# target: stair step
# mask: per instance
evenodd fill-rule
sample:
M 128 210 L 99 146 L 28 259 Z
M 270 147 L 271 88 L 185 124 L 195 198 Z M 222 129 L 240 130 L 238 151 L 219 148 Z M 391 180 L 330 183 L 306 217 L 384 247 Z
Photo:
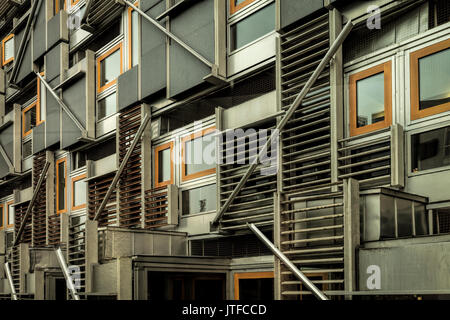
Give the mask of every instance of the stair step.
M 303 233 L 312 232 L 325 231 L 330 230 L 343 228 L 344 226 L 343 224 L 339 224 L 339 225 L 326 226 L 302 229 L 286 231 L 281 232 L 282 235 L 292 234 Z
M 339 257 L 337 258 L 322 258 L 314 259 L 292 260 L 291 262 L 295 264 L 314 264 L 319 263 L 317 264 L 324 263 L 337 263 L 345 261 L 343 257 Z
M 329 219 L 339 218 L 345 216 L 342 214 L 331 214 L 333 215 L 328 215 L 315 217 L 299 219 L 283 221 L 282 220 L 281 224 L 289 224 L 306 222 L 317 221 Z
M 324 241 L 335 240 L 343 240 L 344 238 L 343 234 L 342 236 L 337 236 L 323 237 L 306 239 L 292 240 L 286 241 L 282 241 L 281 243 L 282 245 L 289 244 L 303 243 L 314 242 Z
M 312 283 L 319 284 L 339 284 L 344 283 L 344 279 L 335 279 L 333 280 L 311 280 Z M 280 285 L 299 285 L 303 283 L 300 281 L 284 281 L 280 283 L 282 284 Z
M 343 203 L 333 203 L 335 204 L 330 204 L 318 206 L 304 208 L 294 209 L 290 210 L 282 211 L 282 214 L 298 213 L 302 212 L 306 212 L 324 209 L 333 208 L 341 206 L 343 206 Z
M 341 246 L 336 246 L 338 247 L 319 248 L 306 249 L 294 250 L 283 251 L 284 254 L 287 255 L 298 254 L 302 254 L 321 253 L 326 252 L 343 251 L 345 247 Z

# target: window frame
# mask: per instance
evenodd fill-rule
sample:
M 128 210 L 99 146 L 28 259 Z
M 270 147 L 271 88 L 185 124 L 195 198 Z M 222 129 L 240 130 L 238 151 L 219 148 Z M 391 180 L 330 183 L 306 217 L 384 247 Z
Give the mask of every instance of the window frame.
M 73 211 L 81 209 L 86 208 L 86 206 L 87 198 L 85 203 L 77 206 L 74 205 L 75 196 L 74 198 L 75 192 L 75 183 L 78 181 L 83 180 L 87 178 L 87 174 L 86 173 L 73 177 L 71 180 L 71 211 Z
M 234 273 L 234 300 L 240 300 L 239 297 L 239 280 L 242 279 L 267 279 L 274 278 L 274 272 L 272 271 L 268 271 L 264 272 L 242 272 Z
M 117 83 L 117 78 L 102 86 L 101 85 L 101 62 L 107 58 L 118 50 L 120 50 L 120 70 L 119 77 L 123 72 L 123 45 L 122 41 L 121 41 L 96 59 L 97 75 L 97 94 L 98 94 L 104 91 Z
M 14 34 L 12 33 L 4 38 L 3 39 L 1 44 L 2 46 L 2 66 L 4 66 L 8 64 L 13 61 L 14 61 L 14 54 L 13 52 L 13 56 L 7 60 L 5 60 L 5 43 L 10 40 L 14 38 Z
M 419 63 L 419 59 L 423 58 L 447 49 L 450 49 L 450 38 L 418 50 L 411 52 L 409 57 L 410 61 L 410 110 L 411 114 L 410 117 L 412 121 L 420 119 L 441 113 L 448 111 L 450 111 L 450 102 L 428 108 L 420 110 L 420 95 Z
M 246 0 L 241 3 L 238 5 L 235 4 L 235 0 L 229 0 L 229 8 L 230 16 L 234 14 L 244 8 L 248 6 L 258 0 Z
M 36 126 L 37 126 L 44 122 L 41 118 L 41 102 L 42 98 L 41 93 L 41 81 L 39 77 L 37 79 L 37 92 L 36 111 Z M 42 72 L 39 74 L 43 77 L 45 73 L 43 72 Z
M 66 157 L 56 160 L 55 164 L 56 172 L 56 211 L 57 215 L 68 212 L 67 211 L 67 180 L 68 174 L 67 176 L 68 171 L 67 164 L 67 157 Z M 59 182 L 59 177 L 60 171 L 58 167 L 61 162 L 64 162 L 64 166 L 65 170 L 64 175 L 65 173 L 65 180 L 64 201 L 64 208 L 60 210 L 58 209 L 59 207 L 59 193 L 60 195 L 59 185 L 58 180 Z
M 388 127 L 392 124 L 392 61 L 388 61 L 386 62 L 356 73 L 349 76 L 349 116 L 350 136 L 355 136 L 379 130 Z M 375 123 L 357 128 L 357 81 L 363 80 L 372 76 L 379 74 L 384 72 L 384 121 Z
M 155 178 L 154 182 L 155 188 L 158 188 L 173 184 L 174 182 L 174 165 L 173 161 L 174 153 L 174 143 L 175 142 L 171 141 L 169 142 L 155 147 L 154 151 L 155 161 Z M 171 176 L 169 180 L 159 182 L 158 180 L 159 174 L 159 152 L 161 151 L 168 150 L 166 149 L 170 149 L 170 160 L 171 158 L 170 165 L 170 172 L 171 172 L 170 176 Z
M 67 9 L 66 4 L 66 0 L 56 0 L 54 2 L 54 15 L 57 15 L 61 10 L 65 10 Z M 61 1 L 62 1 L 64 5 L 62 6 L 65 8 L 62 8 L 60 4 L 61 4 Z
M 133 68 L 133 62 L 132 58 L 133 52 L 133 48 L 132 43 L 133 45 L 132 33 L 133 29 L 132 20 L 132 14 L 134 10 L 132 7 L 129 7 L 127 12 L 128 24 L 128 68 L 129 70 Z M 134 2 L 134 6 L 139 7 L 139 1 L 135 1 L 137 2 Z M 138 20 L 138 24 L 137 28 L 139 33 L 139 18 Z M 138 40 L 137 39 L 139 45 L 139 38 Z
M 30 128 L 30 130 L 26 131 L 25 126 L 25 113 L 29 111 L 33 108 L 36 108 L 36 127 L 38 124 L 38 116 L 41 116 L 38 114 L 37 101 L 34 102 L 22 110 L 22 138 L 24 138 L 28 136 L 28 135 L 32 133 L 33 128 Z
M 4 204 L 0 204 L 0 211 L 2 215 L 1 219 L 0 220 L 0 230 L 3 230 L 5 227 L 5 217 Z
M 5 219 L 4 225 L 6 229 L 10 228 L 14 226 L 14 223 L 10 224 L 8 224 L 9 220 L 9 207 L 14 204 L 14 201 L 10 201 L 6 203 L 6 214 L 4 211 L 4 215 Z
M 191 174 L 186 174 L 185 153 L 186 143 L 190 141 L 195 139 L 200 138 L 216 130 L 216 126 L 212 126 L 190 134 L 181 138 L 181 181 L 184 182 L 210 175 L 216 173 L 216 167 Z
M 74 6 L 79 3 L 80 0 L 71 0 L 71 6 Z

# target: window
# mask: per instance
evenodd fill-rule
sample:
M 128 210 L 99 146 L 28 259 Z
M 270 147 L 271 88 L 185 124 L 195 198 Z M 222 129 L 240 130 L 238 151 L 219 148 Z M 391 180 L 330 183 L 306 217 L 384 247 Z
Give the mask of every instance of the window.
M 71 6 L 73 6 L 77 4 L 80 0 L 70 0 L 71 2 Z
M 83 174 L 72 179 L 72 199 L 71 210 L 76 210 L 87 207 L 86 206 L 86 183 L 84 179 L 86 178 L 86 174 Z
M 173 179 L 174 175 L 173 170 L 173 142 L 170 142 L 163 145 L 159 146 L 155 148 L 155 166 L 156 170 L 155 179 L 155 187 L 162 187 L 168 185 L 173 184 Z
M 11 201 L 7 203 L 7 209 L 6 216 L 7 214 L 6 221 L 6 228 L 10 228 L 13 227 L 14 223 L 15 207 L 14 209 L 13 203 L 15 202 Z
M 111 115 L 115 114 L 117 111 L 117 102 L 116 98 L 117 96 L 115 92 L 98 101 L 97 112 L 97 120 L 100 120 L 110 116 Z
M 248 272 L 244 273 L 234 273 L 234 300 L 274 300 L 274 288 L 273 284 L 274 272 Z
M 36 103 L 34 103 L 22 110 L 22 136 L 25 137 L 29 135 L 32 131 L 32 130 L 36 125 L 37 124 Z
M 350 135 L 353 136 L 378 130 L 390 126 L 392 119 L 391 113 L 392 103 L 392 82 L 391 63 L 390 61 L 350 76 L 349 83 L 350 115 Z
M 76 151 L 78 152 L 74 152 L 72 156 L 72 170 L 76 170 L 85 166 L 86 166 L 86 153 L 82 151 Z
M 211 127 L 185 137 L 181 139 L 182 145 L 181 151 L 182 163 L 182 181 L 185 181 L 205 176 L 216 172 L 215 163 L 215 140 L 213 134 L 215 131 L 215 127 Z
M 66 0 L 54 0 L 54 15 L 58 14 L 60 10 L 66 9 Z
M 32 140 L 27 140 L 29 141 L 24 142 L 22 148 L 23 148 L 22 152 L 22 156 L 24 160 L 32 155 Z
M 64 158 L 56 161 L 56 200 L 57 214 L 65 213 L 67 211 L 66 204 L 66 193 L 67 185 L 66 187 L 67 167 L 67 160 L 68 159 Z
M 2 204 L 0 204 L 0 230 L 4 229 L 4 205 Z
M 2 65 L 4 66 L 13 61 L 14 59 L 14 34 L 10 34 L 10 35 L 3 39 L 2 42 Z
M 236 50 L 253 41 L 269 33 L 275 29 L 275 3 L 272 3 L 241 20 L 232 25 L 230 29 L 231 33 L 231 51 Z
M 411 53 L 410 58 L 411 88 L 411 120 L 415 120 L 450 110 L 450 39 Z
M 182 192 L 182 214 L 186 215 L 205 212 L 216 211 L 216 196 L 217 192 L 216 188 L 216 184 L 210 184 L 212 185 L 204 186 L 188 190 Z
M 97 58 L 97 89 L 98 93 L 99 93 L 110 87 L 115 84 L 119 75 L 122 74 L 123 70 L 122 60 L 123 56 L 122 49 L 122 43 L 119 43 L 103 55 Z
M 256 0 L 229 0 L 230 4 L 230 15 L 231 15 L 242 9 L 250 4 Z
M 450 165 L 450 126 L 417 134 L 411 136 L 411 144 L 412 152 L 411 150 L 412 162 L 411 167 L 413 172 L 418 172 L 424 170 L 442 167 Z
M 130 69 L 138 64 L 139 54 L 139 15 L 131 6 L 128 10 L 128 38 L 129 36 L 128 45 L 128 59 L 129 63 L 128 65 L 129 69 Z M 133 4 L 138 8 L 139 1 Z

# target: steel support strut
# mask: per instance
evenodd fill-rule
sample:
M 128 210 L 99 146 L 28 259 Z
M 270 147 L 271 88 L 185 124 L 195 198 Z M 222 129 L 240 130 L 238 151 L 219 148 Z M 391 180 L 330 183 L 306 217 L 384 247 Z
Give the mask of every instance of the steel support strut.
M 66 280 L 67 286 L 74 300 L 80 300 L 79 296 L 73 283 L 73 280 L 69 273 L 69 271 L 65 261 L 60 247 L 55 252 L 59 263 L 62 270 L 65 278 Z
M 101 213 L 104 209 L 111 195 L 114 190 L 123 171 L 132 153 L 143 133 L 147 125 L 150 120 L 149 114 L 146 114 L 132 142 L 132 143 L 119 167 L 118 171 L 117 171 L 111 184 L 103 200 L 94 217 L 94 221 L 98 220 Z
M 271 135 L 241 179 L 217 214 L 213 221 L 213 224 L 217 225 L 222 216 L 226 212 L 233 201 L 256 168 L 261 157 L 266 154 L 266 151 L 270 145 L 276 141 L 278 135 L 290 119 L 302 102 L 326 66 L 331 60 L 346 38 L 352 29 L 354 24 L 349 20 L 324 57 L 318 66 L 292 104 L 284 116 L 273 131 Z
M 308 288 L 317 299 L 322 300 L 329 300 L 329 298 L 312 283 L 305 274 L 298 269 L 270 240 L 253 224 L 247 224 L 247 225 L 254 234 L 270 249 L 275 256 L 283 262 L 286 266 L 294 275 L 297 278 Z
M 8 262 L 7 262 L 3 265 L 5 266 L 5 270 L 9 285 L 10 285 L 11 290 L 12 300 L 18 300 L 16 291 L 15 290 L 14 284 Z

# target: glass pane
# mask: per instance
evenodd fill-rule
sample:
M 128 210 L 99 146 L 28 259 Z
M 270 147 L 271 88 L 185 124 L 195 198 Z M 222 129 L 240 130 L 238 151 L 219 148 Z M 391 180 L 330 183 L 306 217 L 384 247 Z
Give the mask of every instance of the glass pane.
M 10 205 L 8 208 L 8 225 L 10 225 L 14 224 L 15 207 L 14 207 Z
M 23 145 L 23 151 L 22 149 L 23 157 L 24 159 L 32 155 L 32 142 L 31 140 L 26 142 Z
M 100 120 L 111 115 L 116 113 L 117 110 L 116 105 L 116 93 L 114 93 L 110 95 L 103 99 L 98 101 L 98 120 Z
M 414 135 L 411 137 L 412 153 L 412 171 L 415 172 L 450 165 L 450 126 Z
M 210 134 L 185 142 L 185 157 L 186 175 L 189 175 L 200 172 L 210 169 L 215 168 L 215 140 L 211 134 Z
M 412 236 L 412 202 L 407 200 L 396 198 L 397 204 L 397 214 L 398 232 L 398 236 L 401 237 L 405 237 Z
M 205 186 L 185 191 L 182 192 L 182 207 L 183 215 L 186 215 L 196 213 L 207 212 L 216 210 L 216 183 L 211 185 Z
M 74 183 L 74 187 L 73 194 L 74 192 L 73 199 L 73 206 L 78 206 L 82 205 L 86 203 L 86 182 L 83 180 L 79 180 Z
M 131 56 L 132 62 L 132 67 L 136 66 L 138 63 L 138 56 L 139 52 L 138 43 L 138 20 L 139 14 L 134 9 L 132 12 L 132 29 L 131 33 L 132 53 L 132 58 Z
M 13 57 L 14 57 L 14 37 L 9 40 L 5 42 L 4 46 L 5 46 L 4 50 L 5 54 L 4 60 L 6 61 Z
M 163 150 L 159 151 L 158 156 L 158 182 L 162 182 L 169 181 L 171 178 L 171 149 L 170 148 Z
M 60 162 L 57 167 L 58 173 L 58 179 L 57 183 L 58 191 L 58 206 L 57 210 L 64 210 L 65 208 L 65 191 L 66 187 L 65 176 L 65 162 Z
M 269 301 L 274 299 L 274 282 L 273 278 L 265 278 L 261 279 L 239 279 L 239 299 L 242 300 L 258 301 L 265 300 Z
M 419 203 L 415 203 L 414 206 L 414 213 L 416 236 L 427 235 L 428 233 L 428 222 L 425 207 L 424 205 Z
M 446 103 L 450 103 L 450 48 L 426 57 L 419 59 L 419 81 L 420 87 L 419 94 L 420 98 L 419 109 L 421 110 Z
M 356 85 L 357 95 L 357 127 L 361 127 L 379 122 L 384 120 L 384 73 L 380 73 L 361 80 L 357 81 Z
M 380 198 L 382 205 L 380 212 L 380 238 L 383 239 L 395 238 L 395 215 L 394 198 L 382 195 L 381 194 Z
M 231 51 L 235 50 L 253 41 L 274 30 L 275 28 L 275 4 L 273 3 L 270 5 L 265 7 L 242 20 L 231 26 Z
M 121 49 L 119 49 L 101 61 L 100 65 L 101 69 L 100 84 L 101 87 L 110 82 L 116 79 L 120 74 L 120 68 L 121 64 L 120 57 L 121 57 L 120 53 Z
M 27 132 L 31 130 L 36 124 L 36 111 L 35 107 L 32 107 L 31 109 L 25 112 L 24 117 L 24 126 L 25 132 Z
M 245 1 L 247 0 L 231 0 L 234 1 L 235 5 L 236 6 L 237 6 L 244 2 Z
M 0 209 L 0 227 L 3 227 L 4 215 L 4 209 L 2 206 Z

